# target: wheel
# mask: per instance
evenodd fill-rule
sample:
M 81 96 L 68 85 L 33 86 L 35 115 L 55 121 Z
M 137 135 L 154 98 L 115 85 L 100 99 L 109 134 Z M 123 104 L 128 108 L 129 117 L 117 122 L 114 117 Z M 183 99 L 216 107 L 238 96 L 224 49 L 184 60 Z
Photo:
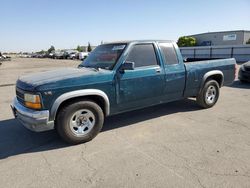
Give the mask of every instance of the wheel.
M 99 105 L 92 101 L 76 101 L 67 105 L 60 110 L 57 116 L 56 121 L 56 129 L 61 138 L 67 142 L 71 144 L 77 144 L 87 142 L 91 140 L 99 133 L 102 128 L 104 120 L 104 115 L 102 110 Z
M 197 102 L 201 107 L 206 108 L 210 108 L 215 105 L 219 97 L 219 93 L 220 91 L 218 82 L 214 80 L 208 80 L 204 85 L 204 86 L 199 94 L 196 98 Z

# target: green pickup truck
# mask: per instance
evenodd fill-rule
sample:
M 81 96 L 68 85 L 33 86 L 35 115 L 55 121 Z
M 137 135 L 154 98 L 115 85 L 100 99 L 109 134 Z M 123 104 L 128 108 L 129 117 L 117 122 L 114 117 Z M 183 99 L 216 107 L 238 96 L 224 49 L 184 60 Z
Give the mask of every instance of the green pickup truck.
M 195 97 L 199 105 L 204 108 L 209 108 L 216 104 L 219 97 L 220 87 L 232 83 L 235 77 L 235 59 L 225 59 L 194 61 L 190 62 L 188 60 L 184 62 L 178 46 L 172 41 L 147 40 L 143 41 L 128 41 L 109 43 L 98 46 L 77 68 L 66 68 L 24 76 L 19 78 L 16 83 L 16 95 L 11 106 L 15 117 L 28 129 L 39 132 L 47 130 L 56 129 L 60 136 L 66 141 L 73 144 L 81 143 L 89 141 L 95 137 L 101 130 L 104 122 L 105 117 L 127 111 L 144 108 L 150 106 L 191 97 Z

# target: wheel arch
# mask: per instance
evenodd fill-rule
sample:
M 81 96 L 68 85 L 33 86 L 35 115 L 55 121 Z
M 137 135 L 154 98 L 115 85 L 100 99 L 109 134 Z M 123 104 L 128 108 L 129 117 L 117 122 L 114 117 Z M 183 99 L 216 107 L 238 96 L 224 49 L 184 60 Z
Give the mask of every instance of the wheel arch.
M 57 113 L 61 107 L 70 102 L 73 100 L 87 99 L 92 100 L 98 104 L 102 109 L 104 113 L 105 116 L 108 116 L 110 112 L 110 104 L 108 96 L 103 91 L 96 89 L 82 89 L 84 90 L 79 90 L 65 93 L 58 97 L 55 101 L 51 108 L 50 113 L 50 119 L 55 121 Z
M 222 88 L 224 81 L 224 75 L 222 71 L 218 70 L 214 70 L 212 71 L 207 72 L 204 76 L 203 76 L 200 88 L 200 92 L 201 91 L 204 85 L 207 81 L 207 80 L 212 79 L 218 82 L 220 88 L 221 86 Z

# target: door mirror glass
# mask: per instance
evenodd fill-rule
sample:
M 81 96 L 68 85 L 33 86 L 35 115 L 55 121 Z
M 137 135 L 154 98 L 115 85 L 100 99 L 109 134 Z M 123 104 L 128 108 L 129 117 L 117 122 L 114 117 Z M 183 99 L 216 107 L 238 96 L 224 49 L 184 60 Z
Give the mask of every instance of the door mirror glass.
M 130 61 L 125 61 L 121 66 L 121 68 L 120 69 L 124 71 L 125 70 L 134 70 L 134 67 L 135 63 Z

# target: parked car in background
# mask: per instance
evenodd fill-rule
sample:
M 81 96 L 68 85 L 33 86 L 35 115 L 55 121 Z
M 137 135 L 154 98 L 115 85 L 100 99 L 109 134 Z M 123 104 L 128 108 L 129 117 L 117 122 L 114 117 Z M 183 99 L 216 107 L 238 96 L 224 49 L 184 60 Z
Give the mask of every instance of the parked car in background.
M 78 53 L 71 53 L 70 55 L 69 53 L 68 59 L 76 59 L 76 54 Z
M 76 50 L 71 49 L 69 50 L 59 50 L 53 51 L 49 53 L 45 51 L 41 52 L 29 53 L 23 53 L 19 54 L 19 57 L 26 58 L 45 58 L 62 59 L 78 59 L 83 60 L 88 56 L 88 52 L 79 52 Z M 3 58 L 4 57 L 0 58 L 3 59 Z
M 31 56 L 31 58 L 37 58 L 38 56 L 38 54 L 36 53 L 32 53 Z
M 241 66 L 239 70 L 238 79 L 242 82 L 250 82 L 250 61 L 246 63 L 245 63 L 242 65 Z
M 54 58 L 55 54 L 54 50 L 53 52 L 49 53 L 48 54 L 48 58 Z
M 40 58 L 46 58 L 47 57 L 47 53 L 39 53 L 37 57 Z
M 28 58 L 30 56 L 26 53 L 22 53 L 18 55 L 20 56 L 18 57 L 24 58 Z
M 11 57 L 4 55 L 0 52 L 0 61 L 10 61 L 11 59 Z
M 31 58 L 32 56 L 32 54 L 28 53 L 24 53 L 26 54 L 20 54 L 19 58 L 20 57 L 25 58 Z
M 65 50 L 64 53 L 64 58 L 67 59 L 76 59 L 76 54 L 79 52 L 76 50 Z
M 58 50 L 56 51 L 55 52 L 53 57 L 55 58 L 53 59 L 64 59 L 64 51 Z
M 46 53 L 31 53 L 33 54 L 29 54 L 22 57 L 31 58 L 46 58 L 48 54 Z
M 79 60 L 83 60 L 87 58 L 89 54 L 89 52 L 79 52 L 78 57 Z

